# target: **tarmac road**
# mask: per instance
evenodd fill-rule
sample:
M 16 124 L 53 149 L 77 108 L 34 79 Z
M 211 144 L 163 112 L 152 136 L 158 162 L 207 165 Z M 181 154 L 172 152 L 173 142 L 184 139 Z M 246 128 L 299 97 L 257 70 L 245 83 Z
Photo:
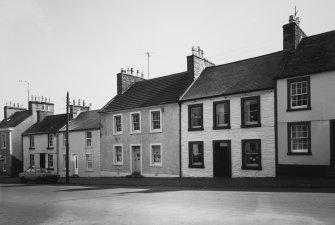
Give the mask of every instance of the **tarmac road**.
M 158 186 L 139 186 L 99 185 L 65 186 L 67 185 L 0 184 L 0 224 L 7 224 L 114 224 L 154 225 L 167 224 L 204 224 L 208 225 L 223 224 L 281 224 L 314 224 L 335 224 L 335 193 L 327 192 L 321 193 L 305 192 L 295 192 L 265 189 L 255 189 L 247 188 L 238 190 L 217 188 L 201 188 Z

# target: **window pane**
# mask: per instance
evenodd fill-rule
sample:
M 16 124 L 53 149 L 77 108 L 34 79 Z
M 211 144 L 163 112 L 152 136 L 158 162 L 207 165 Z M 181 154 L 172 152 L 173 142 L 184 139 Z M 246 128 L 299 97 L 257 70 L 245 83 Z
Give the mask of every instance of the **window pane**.
M 122 131 L 121 116 L 115 116 L 114 118 L 115 122 L 114 120 L 115 124 L 115 131 L 117 132 L 121 132 Z
M 191 109 L 191 127 L 193 128 L 197 128 L 202 126 L 202 107 L 194 107 L 192 108 Z
M 151 112 L 152 120 L 152 130 L 156 129 L 160 129 L 160 111 L 153 111 L 155 112 Z
M 199 166 L 203 165 L 202 164 L 202 158 L 203 158 L 201 146 L 200 144 L 192 144 L 192 165 Z
M 245 142 L 244 150 L 245 158 L 245 167 L 253 168 L 257 168 L 261 166 L 261 158 L 260 153 L 261 155 L 259 143 L 257 142 L 251 141 L 247 141 L 249 142 Z
M 227 126 L 229 122 L 229 110 L 228 103 L 219 103 L 221 104 L 216 104 L 215 108 L 216 110 L 216 115 L 215 113 L 216 119 L 216 126 Z
M 133 128 L 134 131 L 139 130 L 140 130 L 140 119 L 139 114 L 132 114 L 132 118 Z
M 244 101 L 244 121 L 245 125 L 259 124 L 259 112 L 258 107 L 259 109 L 259 103 L 258 99 L 250 99 L 252 100 L 248 100 Z
M 115 162 L 118 163 L 122 162 L 122 147 L 120 146 L 115 146 Z
M 159 145 L 155 145 L 153 146 L 152 147 L 152 162 L 153 164 L 158 163 L 158 164 L 161 163 L 161 147 Z

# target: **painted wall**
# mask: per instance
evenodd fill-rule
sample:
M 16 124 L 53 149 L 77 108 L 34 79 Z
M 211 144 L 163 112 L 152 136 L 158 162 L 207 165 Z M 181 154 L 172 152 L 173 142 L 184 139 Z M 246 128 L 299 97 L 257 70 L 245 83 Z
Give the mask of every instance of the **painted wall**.
M 213 140 L 231 140 L 232 173 L 232 177 L 275 177 L 275 148 L 274 125 L 274 92 L 269 90 L 268 91 L 254 92 L 241 95 L 235 95 L 226 97 L 220 97 L 182 103 L 182 177 L 213 177 Z M 251 96 L 260 96 L 261 108 L 261 127 L 251 128 L 241 128 L 241 98 Z M 261 148 L 262 170 L 242 170 L 242 150 L 241 139 L 261 139 Z M 231 129 L 213 130 L 213 101 L 230 100 Z M 196 104 L 203 103 L 203 117 L 204 131 L 188 131 L 188 105 Z M 203 141 L 204 145 L 204 168 L 189 168 L 189 141 Z
M 81 177 L 93 177 L 100 176 L 100 157 L 101 159 L 100 152 L 100 130 L 85 130 L 83 131 L 71 131 L 69 134 L 69 153 L 70 157 L 69 166 L 69 173 L 71 177 L 74 173 L 74 160 L 73 155 L 76 154 L 78 155 L 78 175 Z M 66 153 L 66 146 L 63 145 L 63 137 L 64 133 L 59 133 L 58 146 L 59 144 L 59 172 L 61 176 L 66 176 L 66 169 L 64 166 L 63 155 L 67 154 Z M 93 169 L 87 169 L 86 164 L 86 154 L 92 154 L 93 160 Z M 91 146 L 86 146 L 86 131 L 92 131 L 92 142 Z
M 0 174 L 10 176 L 11 174 L 11 164 L 12 166 L 11 159 L 10 151 L 11 147 L 10 148 L 11 141 L 12 129 L 7 129 L 5 130 L 1 130 L 0 133 L 0 155 L 6 157 L 6 164 L 4 167 L 4 161 L 1 161 L 0 164 Z M 6 147 L 4 148 L 2 148 L 2 139 L 1 134 L 7 135 L 6 136 L 5 141 Z
M 53 155 L 53 165 L 54 171 L 58 171 L 57 162 L 57 135 L 54 136 L 54 148 L 52 148 L 48 149 L 48 135 L 46 134 L 36 134 L 35 136 L 34 134 L 35 140 L 35 149 L 30 149 L 30 136 L 23 136 L 23 157 L 24 155 L 23 162 L 23 169 L 25 170 L 29 168 L 30 166 L 30 156 L 31 154 L 35 155 L 35 167 L 39 168 L 40 166 L 40 154 L 42 153 L 46 153 L 45 157 L 46 167 L 47 169 L 49 167 L 47 157 L 48 153 Z
M 311 110 L 287 112 L 287 79 L 282 79 L 277 81 L 277 91 L 278 99 L 277 103 L 278 113 L 278 163 L 281 164 L 308 165 L 329 165 L 330 161 L 330 135 L 329 120 L 335 119 L 335 104 L 333 104 L 335 97 L 335 93 L 334 89 L 335 85 L 335 71 L 326 72 L 310 76 L 311 98 Z M 300 121 L 311 121 L 311 149 L 312 155 L 287 155 L 288 149 L 287 122 L 298 122 Z
M 145 176 L 179 176 L 179 108 L 178 104 L 169 104 L 165 105 L 144 108 L 110 113 L 106 113 L 101 116 L 101 122 L 102 126 L 101 133 L 101 169 L 106 175 L 117 176 L 127 175 L 132 173 L 131 168 L 132 167 L 130 145 L 141 145 L 142 152 L 141 156 L 142 164 L 142 170 L 141 174 Z M 162 109 L 162 132 L 154 133 L 150 133 L 150 109 Z M 162 144 L 162 167 L 150 166 L 150 144 L 157 143 Z M 130 112 L 141 112 L 141 133 L 130 134 Z M 123 115 L 123 134 L 117 135 L 113 135 L 113 115 L 120 113 Z M 114 155 L 113 145 L 123 144 L 123 165 L 114 165 L 113 160 Z

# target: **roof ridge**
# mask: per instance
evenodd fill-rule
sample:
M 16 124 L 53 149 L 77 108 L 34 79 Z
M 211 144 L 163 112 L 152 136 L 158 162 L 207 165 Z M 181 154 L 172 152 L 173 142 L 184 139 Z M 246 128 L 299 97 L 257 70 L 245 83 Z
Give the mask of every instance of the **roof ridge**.
M 153 79 L 144 80 L 136 82 L 134 82 L 134 84 L 139 83 L 145 82 L 152 81 L 159 79 L 166 78 L 172 76 L 182 75 L 187 73 L 187 71 L 183 71 L 185 72 L 181 72 L 173 74 L 166 75 L 158 77 L 152 78 Z
M 330 33 L 334 33 L 333 32 L 335 33 L 335 30 L 330 30 L 332 31 L 329 31 L 321 33 L 308 36 L 307 36 L 302 39 L 306 39 L 317 36 L 322 36 L 326 35 Z
M 279 51 L 278 51 L 262 55 L 250 58 L 240 60 L 232 62 L 222 64 L 213 66 L 206 67 L 205 69 L 209 68 L 208 69 L 212 68 L 217 67 L 228 65 L 236 63 L 240 63 L 241 62 L 255 59 L 271 55 L 281 53 L 285 51 L 281 50 Z

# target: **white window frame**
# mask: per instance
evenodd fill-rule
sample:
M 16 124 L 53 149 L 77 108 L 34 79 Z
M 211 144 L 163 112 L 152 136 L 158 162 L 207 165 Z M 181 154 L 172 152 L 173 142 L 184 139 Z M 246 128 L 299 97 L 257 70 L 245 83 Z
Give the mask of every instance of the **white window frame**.
M 51 132 L 51 134 L 48 134 L 48 148 L 54 148 L 54 136 Z M 51 139 L 52 142 L 50 142 Z M 50 144 L 51 143 L 53 144 Z
M 48 161 L 48 167 L 50 168 L 54 168 L 54 158 L 53 154 L 48 154 L 48 159 L 47 157 Z M 52 159 L 52 166 L 50 166 L 50 161 L 51 161 L 49 157 L 53 158 Z
M 161 109 L 152 109 L 154 110 L 149 110 L 149 115 L 150 127 L 150 131 L 151 133 L 158 132 L 162 132 L 162 118 L 163 120 L 162 111 Z M 158 129 L 153 129 L 152 124 L 153 126 L 152 119 L 153 119 L 152 116 L 152 112 L 159 112 L 160 114 L 160 128 Z
M 93 154 L 89 153 L 88 153 L 85 154 L 86 164 L 86 170 L 93 170 L 93 161 L 94 161 L 93 158 Z M 88 166 L 89 160 L 88 159 L 88 155 L 91 155 L 91 159 L 90 163 L 91 161 L 91 166 L 92 166 L 90 169 Z
M 88 147 L 92 147 L 92 143 L 93 135 L 92 131 L 86 131 L 85 134 L 85 146 Z M 88 133 L 91 133 L 91 137 L 89 139 L 87 136 Z M 90 145 L 86 144 L 88 143 L 88 140 L 90 140 Z
M 29 159 L 30 167 L 35 167 L 35 155 L 34 154 L 30 154 Z M 32 159 L 31 161 L 32 158 L 33 156 L 33 162 L 34 162 L 32 165 Z
M 123 165 L 124 160 L 124 156 L 123 152 L 124 154 L 123 144 L 116 144 L 114 145 L 113 146 L 113 165 Z M 117 162 L 116 147 L 121 147 L 122 156 L 122 160 L 121 162 Z
M 30 135 L 29 137 L 30 145 L 30 149 L 35 149 L 35 136 L 34 135 Z
M 1 133 L 1 149 L 6 149 L 6 143 L 7 145 L 6 140 L 6 133 Z
M 289 86 L 290 90 L 290 105 L 291 109 L 301 109 L 308 108 L 309 102 L 309 95 L 308 82 L 310 81 L 306 80 L 301 80 L 303 81 L 299 81 L 291 82 Z M 299 105 L 293 106 L 293 97 L 300 96 L 305 96 L 305 95 L 307 96 L 306 103 L 307 101 L 306 105 Z M 297 92 L 298 88 L 297 87 L 299 83 L 301 86 L 301 93 L 298 94 Z M 305 86 L 306 92 L 304 93 L 302 92 L 303 88 L 302 89 L 303 83 L 306 83 L 306 88 Z M 294 95 L 293 93 L 293 86 L 294 84 L 296 88 L 295 93 Z M 296 100 L 297 102 L 299 101 L 297 100 Z
M 310 137 L 309 130 L 309 126 L 306 124 L 298 124 L 294 125 L 291 125 L 290 129 L 291 129 L 290 133 L 291 133 L 290 141 L 291 149 L 291 153 L 308 153 L 309 151 L 309 142 Z M 298 131 L 297 130 L 299 126 L 301 128 L 299 129 L 306 128 L 306 130 L 301 130 L 300 133 L 302 132 L 302 134 L 306 133 L 308 135 L 304 136 L 299 136 L 298 138 L 297 134 L 300 132 Z M 294 149 L 293 145 L 294 146 L 295 145 L 299 146 L 299 145 L 303 146 L 304 144 L 308 147 L 306 148 L 300 148 Z M 293 134 L 294 133 L 293 129 L 295 127 L 297 133 L 295 133 L 296 137 L 294 139 Z M 303 142 L 306 140 L 306 143 Z M 299 143 L 300 142 L 302 143 Z
M 130 115 L 130 134 L 134 134 L 141 133 L 141 127 L 142 129 L 141 120 L 141 112 L 139 111 L 137 112 L 131 112 Z M 135 114 L 139 114 L 139 123 L 140 129 L 138 130 L 134 130 L 133 121 L 133 115 Z
M 113 117 L 113 135 L 116 135 L 123 134 L 123 114 L 114 114 Z M 116 128 L 115 118 L 117 117 L 120 116 L 121 118 L 121 131 L 117 131 Z
M 151 143 L 150 146 L 150 166 L 158 167 L 162 167 L 163 161 L 163 153 L 162 144 L 160 143 Z M 160 146 L 160 151 L 161 159 L 160 163 L 154 163 L 153 158 L 153 146 Z
M 6 172 L 7 162 L 6 160 L 6 156 L 3 156 L 3 172 Z

